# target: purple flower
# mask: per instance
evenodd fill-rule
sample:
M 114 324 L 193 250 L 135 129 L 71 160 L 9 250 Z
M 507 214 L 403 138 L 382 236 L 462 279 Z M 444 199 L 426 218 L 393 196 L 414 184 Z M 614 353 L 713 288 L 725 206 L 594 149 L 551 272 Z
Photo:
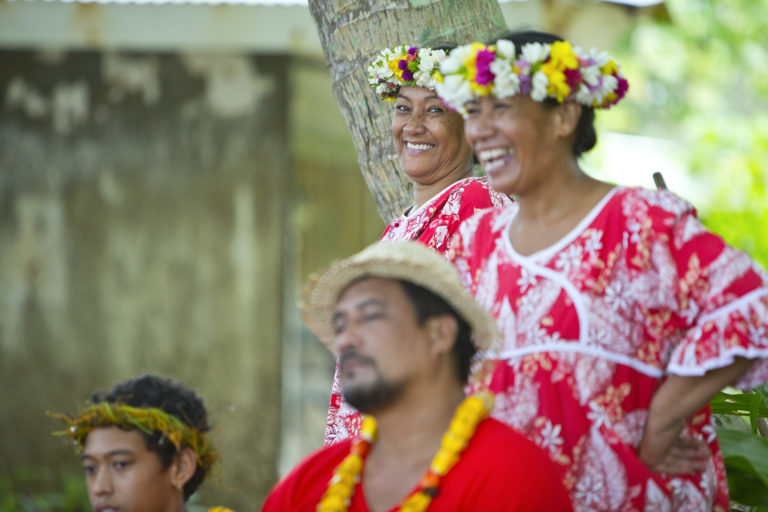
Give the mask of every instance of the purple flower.
M 411 81 L 414 79 L 414 75 L 413 74 L 410 70 L 407 69 L 403 71 L 402 75 L 402 79 L 405 81 Z
M 495 77 L 490 68 L 490 64 L 495 60 L 496 53 L 488 50 L 480 50 L 476 57 L 476 64 L 477 72 L 475 80 L 477 84 L 485 86 L 492 82 Z
M 414 56 L 415 56 L 418 51 L 418 47 L 410 47 L 407 52 L 409 55 Z
M 590 93 L 593 93 L 599 89 L 603 88 L 603 76 L 604 75 L 600 74 L 597 83 L 594 85 L 586 84 Z
M 399 69 L 404 71 L 408 69 L 408 61 L 405 59 L 400 59 L 398 63 L 398 67 Z
M 521 74 L 523 73 L 527 73 L 531 66 L 529 62 L 527 60 L 523 59 L 519 59 L 513 64 L 519 68 Z
M 618 82 L 618 86 L 616 92 L 616 94 L 620 97 L 618 98 L 623 98 L 626 93 L 628 89 L 628 82 L 625 78 L 617 76 Z
M 532 80 L 530 76 L 520 74 L 520 80 L 519 84 L 520 88 L 520 95 L 529 95 L 531 91 L 532 85 Z

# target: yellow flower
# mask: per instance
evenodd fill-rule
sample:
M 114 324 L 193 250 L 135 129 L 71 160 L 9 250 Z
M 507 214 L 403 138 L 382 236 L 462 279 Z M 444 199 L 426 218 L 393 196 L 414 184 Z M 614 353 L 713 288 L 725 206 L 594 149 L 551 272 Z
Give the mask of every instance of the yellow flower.
M 393 60 L 390 60 L 387 64 L 388 68 L 393 72 L 398 79 L 402 81 L 402 76 L 403 72 L 404 71 L 399 68 L 399 63 L 401 59 L 397 59 Z
M 605 75 L 612 75 L 616 73 L 618 73 L 618 67 L 614 60 L 610 60 L 600 68 L 601 73 Z
M 357 455 L 351 454 L 344 459 L 339 465 L 338 470 L 338 474 L 341 475 L 348 473 L 354 475 L 360 474 L 363 464 L 362 458 Z
M 401 512 L 419 512 L 423 511 L 427 509 L 432 499 L 431 497 L 421 492 L 417 492 L 408 498 L 402 505 L 400 509 Z
M 457 436 L 450 432 L 443 435 L 441 446 L 444 450 L 456 453 L 462 451 L 466 446 L 468 441 L 465 437 L 461 437 Z
M 332 512 L 341 511 L 345 511 L 347 508 L 347 504 L 345 499 L 338 496 L 328 496 L 323 498 L 317 508 L 317 512 L 324 511 Z
M 541 71 L 548 77 L 549 83 L 547 87 L 547 93 L 556 97 L 559 102 L 563 102 L 564 98 L 570 94 L 570 88 L 566 82 L 565 74 L 561 71 L 557 69 L 550 63 L 546 63 L 541 66 Z
M 560 69 L 574 69 L 578 68 L 578 59 L 571 46 L 567 41 L 558 41 L 551 44 L 549 63 Z
M 454 453 L 450 453 L 441 449 L 435 456 L 431 465 L 433 472 L 441 476 L 446 474 L 458 460 L 458 455 Z

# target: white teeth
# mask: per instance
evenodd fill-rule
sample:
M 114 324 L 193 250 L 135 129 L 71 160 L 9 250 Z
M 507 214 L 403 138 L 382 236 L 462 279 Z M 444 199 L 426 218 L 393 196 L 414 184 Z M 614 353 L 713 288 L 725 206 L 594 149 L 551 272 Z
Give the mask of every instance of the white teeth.
M 484 150 L 479 152 L 478 157 L 481 161 L 489 160 L 495 158 L 508 154 L 512 153 L 512 150 L 509 148 L 493 148 L 495 149 Z
M 424 150 L 429 149 L 433 147 L 433 145 L 429 144 L 416 144 L 408 142 L 409 143 L 406 143 L 407 148 L 411 149 Z
M 496 160 L 491 162 L 487 162 L 483 164 L 483 169 L 487 172 L 494 170 L 504 165 L 504 161 L 502 160 Z

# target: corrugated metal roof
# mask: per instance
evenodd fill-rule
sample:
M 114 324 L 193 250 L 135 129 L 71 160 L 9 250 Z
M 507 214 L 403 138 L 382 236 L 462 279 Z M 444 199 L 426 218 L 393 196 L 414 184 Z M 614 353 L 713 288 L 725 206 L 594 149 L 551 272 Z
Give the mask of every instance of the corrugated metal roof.
M 234 5 L 275 6 L 308 6 L 308 0 L 5 0 L 11 2 L 22 1 L 33 2 L 76 3 L 119 4 L 159 5 L 172 4 L 207 5 L 217 5 L 221 4 Z M 605 2 L 637 7 L 646 7 L 663 3 L 663 0 L 601 0 Z M 499 0 L 499 3 L 526 2 L 530 0 Z
M 241 5 L 266 6 L 308 6 L 307 0 L 5 0 L 9 2 L 52 3 L 115 4 L 150 5 Z

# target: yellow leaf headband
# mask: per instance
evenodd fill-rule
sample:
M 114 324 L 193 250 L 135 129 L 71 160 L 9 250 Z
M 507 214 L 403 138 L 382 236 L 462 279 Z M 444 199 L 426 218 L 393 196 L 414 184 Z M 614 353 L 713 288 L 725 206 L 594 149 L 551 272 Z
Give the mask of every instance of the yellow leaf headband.
M 68 428 L 63 431 L 54 432 L 54 435 L 65 435 L 72 438 L 81 450 L 87 436 L 94 428 L 114 425 L 122 428 L 137 429 L 147 434 L 160 433 L 172 443 L 178 450 L 187 445 L 195 452 L 198 463 L 206 470 L 210 469 L 220 458 L 205 432 L 184 423 L 178 418 L 158 408 L 135 407 L 120 403 L 111 403 L 104 401 L 89 406 L 81 410 L 79 416 L 73 418 L 65 414 L 48 412 L 48 415 L 68 423 Z

